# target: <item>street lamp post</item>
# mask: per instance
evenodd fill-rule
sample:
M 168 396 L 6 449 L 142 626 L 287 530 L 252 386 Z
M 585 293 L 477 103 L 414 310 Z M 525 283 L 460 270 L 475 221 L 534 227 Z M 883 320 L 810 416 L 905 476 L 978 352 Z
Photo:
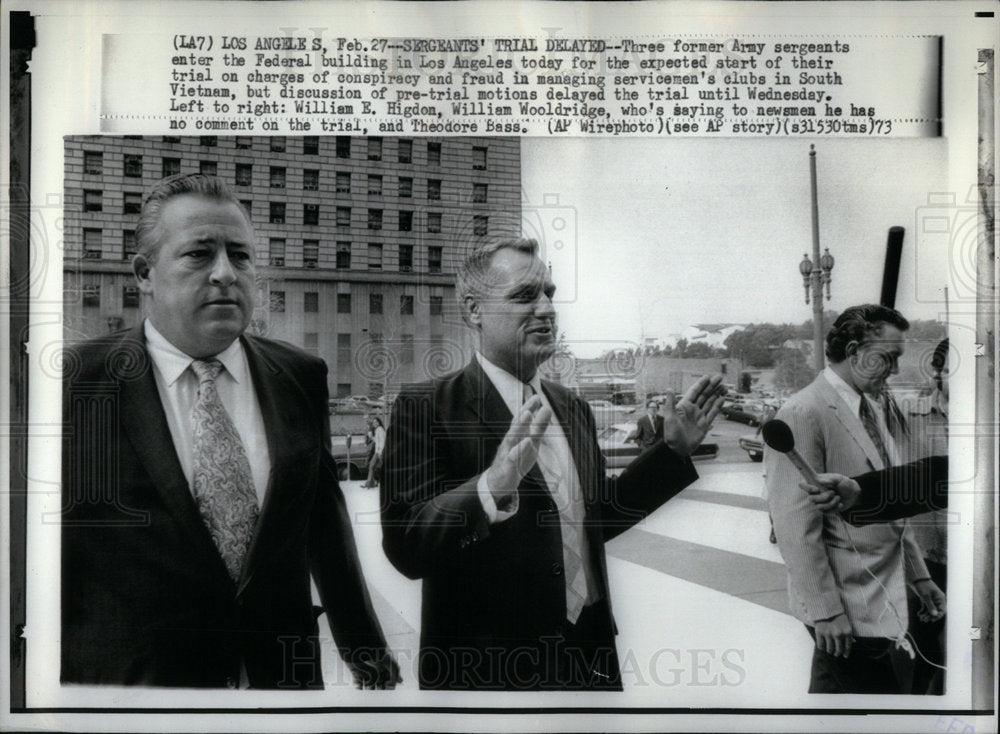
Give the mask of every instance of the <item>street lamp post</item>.
M 812 261 L 806 253 L 799 265 L 799 270 L 803 278 L 806 304 L 810 304 L 810 290 L 812 295 L 814 343 L 814 361 L 816 372 L 819 373 L 824 368 L 824 359 L 823 296 L 823 286 L 826 285 L 826 300 L 830 299 L 831 272 L 834 265 L 834 259 L 827 247 L 821 257 L 819 253 L 819 222 L 817 192 L 815 147 L 810 145 L 810 170 L 812 201 L 812 228 L 813 256 Z

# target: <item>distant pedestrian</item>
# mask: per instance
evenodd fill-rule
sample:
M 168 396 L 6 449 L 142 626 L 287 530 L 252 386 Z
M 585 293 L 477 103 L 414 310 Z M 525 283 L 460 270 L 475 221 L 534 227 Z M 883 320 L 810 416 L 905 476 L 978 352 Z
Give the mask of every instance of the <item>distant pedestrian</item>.
M 629 436 L 628 440 L 637 443 L 642 450 L 652 447 L 657 441 L 663 439 L 663 418 L 658 415 L 659 405 L 656 400 L 648 400 L 647 405 L 647 414 L 638 420 L 636 431 Z
M 381 421 L 378 417 L 372 417 L 370 430 L 372 437 L 372 453 L 369 462 L 367 480 L 363 486 L 366 488 L 376 488 L 379 484 L 379 479 L 386 433 Z

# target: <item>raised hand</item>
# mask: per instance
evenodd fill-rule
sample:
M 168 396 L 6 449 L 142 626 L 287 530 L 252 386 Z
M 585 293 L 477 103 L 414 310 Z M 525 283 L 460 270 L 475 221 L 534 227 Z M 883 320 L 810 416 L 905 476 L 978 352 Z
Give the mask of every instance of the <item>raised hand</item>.
M 704 376 L 691 386 L 680 401 L 676 402 L 673 393 L 666 392 L 666 403 L 663 409 L 664 442 L 676 453 L 686 456 L 690 455 L 700 444 L 707 434 L 715 417 L 719 414 L 726 389 L 721 385 L 722 375 L 710 377 Z
M 537 460 L 538 446 L 552 416 L 551 410 L 543 405 L 541 398 L 535 394 L 524 404 L 508 430 L 487 473 L 487 485 L 498 508 L 514 496 L 521 481 Z

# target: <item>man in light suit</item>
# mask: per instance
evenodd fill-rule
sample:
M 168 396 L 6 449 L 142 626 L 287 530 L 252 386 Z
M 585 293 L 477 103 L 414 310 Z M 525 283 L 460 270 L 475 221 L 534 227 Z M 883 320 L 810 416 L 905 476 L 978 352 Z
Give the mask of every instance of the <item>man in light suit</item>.
M 359 687 L 391 687 L 400 679 L 369 599 L 329 446 L 326 364 L 292 346 L 247 335 L 255 294 L 254 235 L 247 213 L 219 180 L 210 177 L 182 175 L 161 180 L 145 200 L 137 231 L 139 249 L 132 266 L 145 303 L 145 321 L 133 329 L 81 344 L 67 355 L 64 391 L 62 578 L 62 683 L 196 687 L 323 688 L 316 614 L 325 610 L 339 650 Z M 324 610 L 312 607 L 310 572 L 320 592 Z
M 777 541 L 788 571 L 789 600 L 792 613 L 806 625 L 815 642 L 809 691 L 815 693 L 904 693 L 905 657 L 896 647 L 907 631 L 906 583 L 912 583 L 927 608 L 943 614 L 944 596 L 930 578 L 911 529 L 904 520 L 854 527 L 835 513 L 824 514 L 799 487 L 800 477 L 788 457 L 770 449 L 765 449 L 767 496 Z M 786 402 L 776 416 L 792 429 L 797 450 L 816 471 L 853 476 L 906 462 L 907 441 L 893 427 L 892 415 L 879 404 L 886 378 L 897 371 L 897 361 L 903 350 L 903 332 L 910 326 L 899 312 L 876 304 L 846 308 L 826 336 L 826 354 L 831 364 L 813 382 Z
M 586 402 L 562 386 L 539 378 L 538 366 L 556 351 L 554 286 L 532 240 L 498 240 L 476 249 L 459 271 L 457 291 L 464 318 L 479 337 L 479 351 L 465 368 L 440 380 L 405 389 L 395 403 L 386 445 L 382 495 L 383 547 L 392 564 L 409 578 L 423 578 L 419 675 L 421 688 L 481 690 L 622 689 L 604 543 L 633 525 L 698 477 L 688 456 L 704 437 L 721 403 L 721 376 L 699 381 L 676 407 L 671 404 L 664 422 L 664 437 L 617 478 L 608 479 L 596 437 L 595 420 Z
M 654 400 L 648 400 L 647 405 L 647 415 L 640 417 L 638 421 L 636 431 L 628 438 L 640 446 L 644 450 L 650 447 L 663 438 L 663 418 L 658 415 L 659 404 Z

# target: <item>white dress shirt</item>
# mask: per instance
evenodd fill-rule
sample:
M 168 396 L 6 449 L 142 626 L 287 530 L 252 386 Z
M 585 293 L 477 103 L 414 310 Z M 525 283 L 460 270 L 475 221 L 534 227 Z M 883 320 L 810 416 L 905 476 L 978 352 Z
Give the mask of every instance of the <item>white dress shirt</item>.
M 554 414 L 540 442 L 538 465 L 563 521 L 568 514 L 582 519 L 586 513 L 579 476 L 566 434 L 542 388 L 540 378 L 537 372 L 529 383 L 544 405 Z M 477 352 L 476 356 L 487 377 L 498 391 L 512 415 L 516 417 L 526 401 L 524 383 Z M 512 505 L 505 510 L 498 509 L 487 484 L 485 470 L 477 483 L 477 490 L 490 524 L 504 521 L 516 514 L 519 505 L 516 492 Z M 582 559 L 587 586 L 586 598 L 588 605 L 596 600 L 596 585 L 584 526 L 581 519 L 578 552 Z M 574 503 L 568 513 L 569 503 Z
M 824 369 L 823 374 L 838 394 L 847 404 L 851 410 L 853 415 L 860 418 L 860 408 L 861 400 L 865 400 L 876 420 L 881 436 L 892 465 L 898 465 L 902 463 L 902 458 L 893 436 L 888 429 L 886 418 L 881 402 L 859 392 L 828 366 Z
M 193 490 L 193 438 L 192 411 L 198 396 L 198 380 L 190 366 L 194 359 L 173 345 L 147 319 L 144 324 L 147 349 L 153 363 L 155 380 L 175 449 L 189 487 Z M 264 423 L 243 346 L 237 338 L 226 350 L 214 356 L 225 366 L 216 381 L 219 396 L 243 443 L 249 461 L 258 503 L 258 507 L 262 507 L 268 483 L 271 465 Z

